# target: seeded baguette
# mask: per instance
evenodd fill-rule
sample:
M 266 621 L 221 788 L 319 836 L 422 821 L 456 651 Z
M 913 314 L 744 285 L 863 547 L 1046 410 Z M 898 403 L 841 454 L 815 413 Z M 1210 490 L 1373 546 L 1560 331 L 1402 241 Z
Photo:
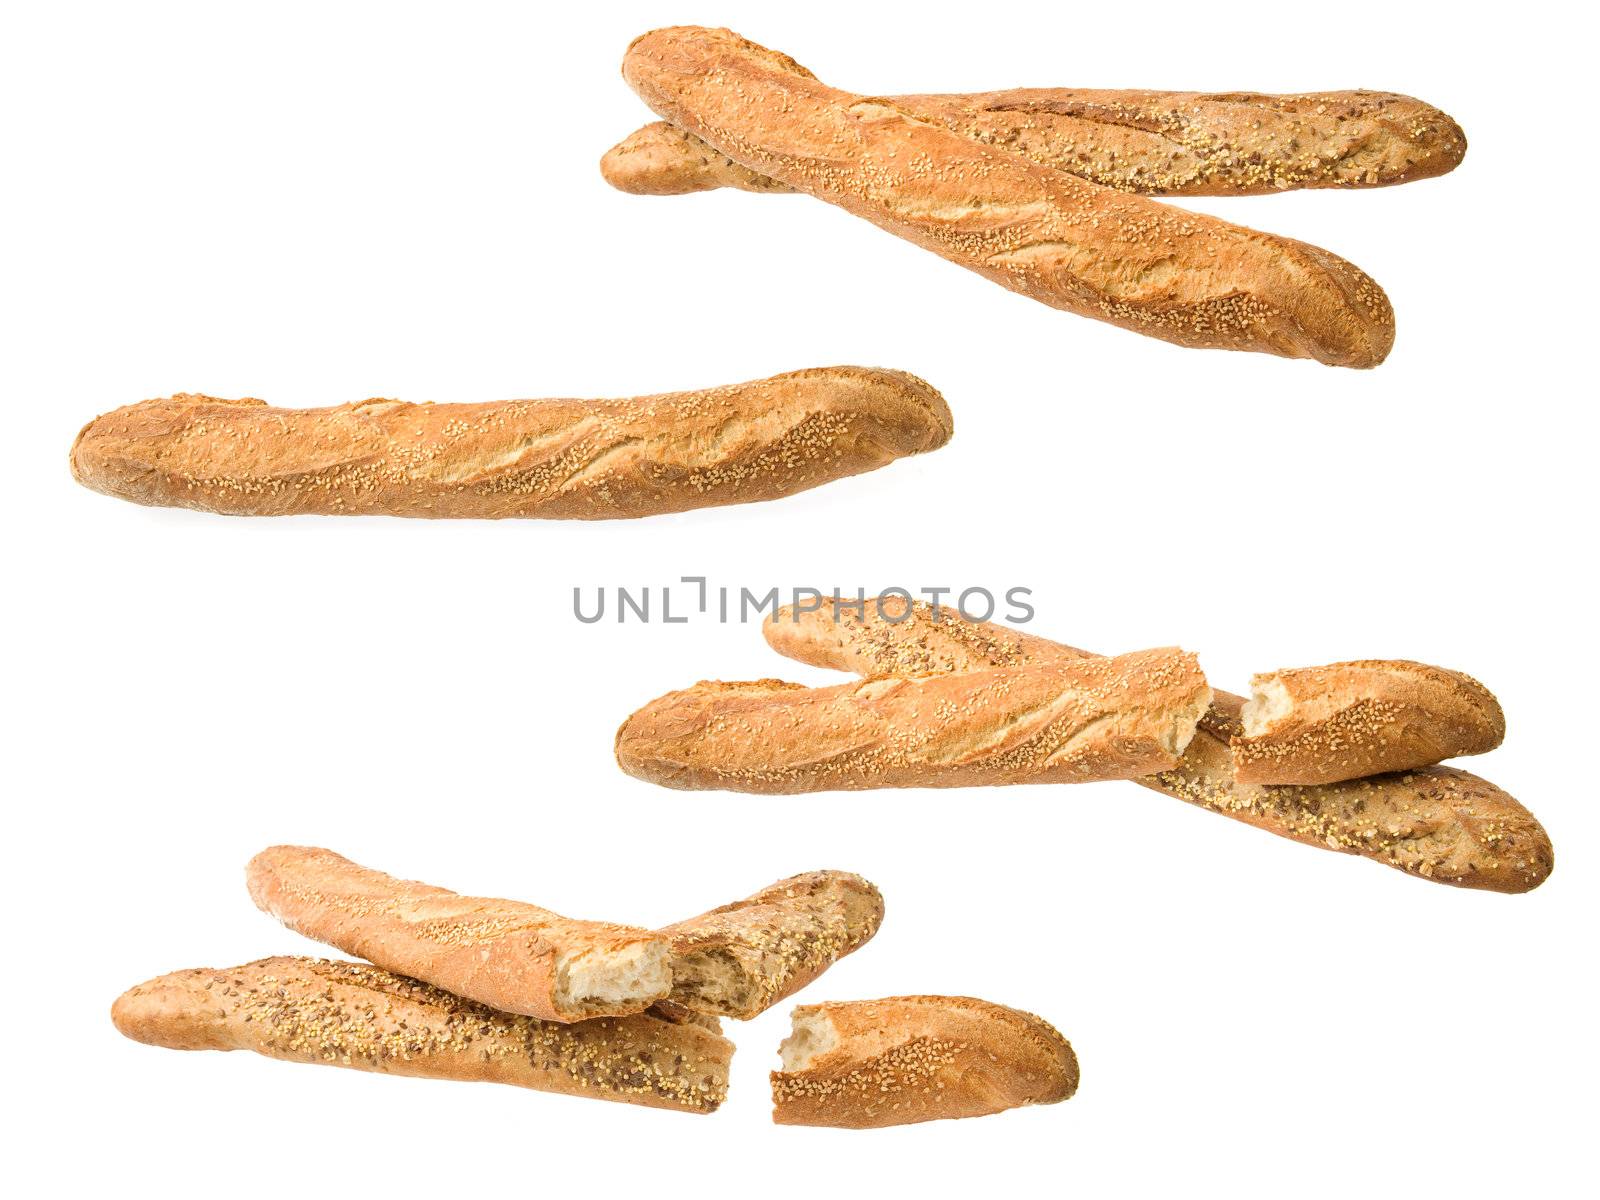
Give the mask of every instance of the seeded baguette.
M 725 1098 L 733 1045 L 713 1028 L 697 1023 L 677 1024 L 644 1014 L 563 1024 L 497 1011 L 420 982 L 366 964 L 278 956 L 226 970 L 192 969 L 158 977 L 126 991 L 114 1004 L 111 1018 L 119 1031 L 137 1042 L 179 1050 L 246 1050 L 284 1061 L 327 1065 L 392 1075 L 505 1084 L 544 1091 L 695 1113 L 712 1113 Z
M 846 366 L 814 369 L 718 388 L 614 401 L 534 400 L 470 404 L 418 404 L 379 399 L 332 408 L 294 410 L 269 407 L 259 400 L 228 400 L 185 394 L 128 406 L 98 418 L 81 431 L 70 455 L 74 478 L 91 489 L 141 504 L 180 507 L 228 515 L 363 514 L 434 518 L 632 518 L 783 497 L 944 445 L 952 433 L 951 415 L 942 397 L 924 381 L 902 372 Z
M 1288 189 L 1381 187 L 1442 175 L 1461 163 L 1467 143 L 1460 126 L 1441 110 L 1405 95 L 1365 90 L 1285 95 L 1045 88 L 1022 88 L 982 93 L 895 96 L 887 102 L 969 138 L 1115 190 L 1147 195 L 1229 196 L 1271 194 Z M 681 194 L 727 187 L 756 192 L 793 191 L 789 186 L 742 166 L 688 132 L 661 121 L 639 129 L 603 156 L 600 169 L 611 186 L 636 194 Z
M 1506 721 L 1497 699 L 1481 683 L 1459 672 L 1403 660 L 1366 660 L 1262 674 L 1252 678 L 1252 699 L 1241 707 L 1242 733 L 1231 738 L 1234 780 L 1250 784 L 1317 785 L 1433 765 L 1449 758 L 1488 752 L 1503 742 Z
M 1135 782 L 1300 843 L 1365 857 L 1422 878 L 1459 887 L 1518 894 L 1540 886 L 1553 870 L 1553 851 L 1548 834 L 1529 811 L 1499 787 L 1464 771 L 1437 766 L 1309 787 L 1251 785 L 1235 779 L 1230 742 L 1242 733 L 1243 698 L 1218 691 L 1177 765 Z M 811 664 L 871 676 L 890 674 L 920 675 L 981 670 L 997 665 L 1078 660 L 1089 653 L 992 623 L 967 621 L 945 606 L 936 615 L 928 604 L 913 604 L 907 617 L 904 599 L 892 596 L 867 601 L 863 609 L 847 605 L 836 620 L 831 600 L 810 611 L 780 610 L 763 627 L 767 641 L 779 652 Z
M 969 997 L 907 996 L 874 1001 L 836 1002 L 797 1007 L 793 1014 L 793 1033 L 780 1047 L 784 1070 L 771 1073 L 775 1123 L 864 1129 L 990 1114 L 1025 1105 L 1058 1103 L 1073 1096 L 1079 1084 L 1079 1067 L 1071 1045 L 1052 1026 L 1034 1015 Z
M 749 1020 L 812 982 L 836 961 L 860 948 L 877 933 L 885 910 L 879 889 L 860 876 L 838 871 L 816 871 L 782 880 L 746 898 L 660 930 L 671 944 L 673 981 L 670 1003 L 687 1010 Z
M 613 924 L 571 919 L 522 902 L 466 896 L 362 867 L 327 849 L 278 845 L 256 855 L 247 868 L 247 885 L 257 906 L 297 932 L 366 959 L 383 968 L 415 978 L 499 1010 L 559 1022 L 640 1012 L 668 997 L 671 987 L 670 951 L 666 938 L 651 931 Z
M 660 698 L 631 716 L 616 735 L 616 757 L 626 773 L 667 787 L 778 794 L 884 788 L 1087 782 L 1144 775 L 1175 765 L 1211 697 L 1195 656 L 1170 648 L 1078 662 L 1047 663 L 917 679 L 883 677 L 819 690 L 773 680 L 744 683 L 705 682 Z
M 1383 360 L 1393 341 L 1393 314 L 1381 289 L 1366 274 L 1323 250 L 1118 192 L 962 136 L 887 101 L 828 88 L 789 59 L 723 30 L 682 27 L 655 31 L 634 41 L 624 60 L 624 77 L 659 117 L 699 137 L 739 164 L 838 206 L 1013 290 L 1050 305 L 1190 347 L 1253 350 L 1353 367 L 1371 367 Z

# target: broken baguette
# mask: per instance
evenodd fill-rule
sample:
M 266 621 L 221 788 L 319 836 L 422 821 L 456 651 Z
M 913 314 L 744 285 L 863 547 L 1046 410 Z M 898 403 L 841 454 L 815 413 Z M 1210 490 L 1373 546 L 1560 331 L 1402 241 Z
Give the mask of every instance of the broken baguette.
M 800 1006 L 793 1012 L 793 1032 L 780 1048 L 783 1070 L 771 1074 L 775 1123 L 864 1129 L 990 1114 L 1025 1105 L 1058 1103 L 1073 1096 L 1079 1084 L 1079 1066 L 1071 1045 L 1052 1026 L 1034 1015 L 969 997 L 909 996 L 880 1000 Z
M 403 880 L 358 865 L 326 849 L 278 845 L 256 855 L 247 868 L 247 886 L 257 906 L 297 932 L 400 973 L 502 1011 L 561 1022 L 640 1012 L 669 995 L 672 981 L 669 946 L 665 937 L 641 928 L 566 918 L 536 906 L 514 901 L 463 896 L 441 888 Z
M 332 408 L 295 410 L 194 395 L 146 401 L 100 416 L 81 431 L 70 453 L 74 478 L 91 489 L 141 504 L 181 507 L 228 515 L 365 514 L 431 518 L 631 518 L 784 497 L 942 446 L 952 434 L 951 416 L 942 396 L 924 381 L 900 371 L 831 366 L 718 388 L 612 401 L 532 400 L 471 404 L 420 404 L 378 399 Z
M 1503 742 L 1506 721 L 1498 701 L 1481 683 L 1462 673 L 1403 660 L 1366 660 L 1262 674 L 1251 678 L 1252 698 L 1240 711 L 1241 733 L 1231 739 L 1234 779 L 1245 784 L 1316 785 L 1429 766 L 1454 757 L 1488 752 Z
M 682 27 L 658 30 L 635 40 L 624 58 L 624 77 L 659 117 L 701 138 L 739 164 L 822 199 L 1037 301 L 1186 346 L 1259 351 L 1353 367 L 1373 367 L 1387 355 L 1394 333 L 1392 309 L 1379 286 L 1354 266 L 1320 249 L 1116 191 L 969 139 L 891 102 L 827 88 L 790 59 L 723 30 Z
M 1553 870 L 1553 851 L 1548 834 L 1527 809 L 1497 786 L 1464 771 L 1438 766 L 1310 787 L 1272 787 L 1242 783 L 1235 778 L 1230 742 L 1242 732 L 1243 698 L 1218 691 L 1177 765 L 1135 782 L 1304 844 L 1365 857 L 1416 876 L 1459 887 L 1518 894 L 1540 886 Z M 988 622 L 968 621 L 955 612 L 886 595 L 859 605 L 828 600 L 812 610 L 782 609 L 766 622 L 763 632 L 775 650 L 804 662 L 868 676 L 978 671 L 998 665 L 1077 661 L 1089 653 Z
M 860 876 L 838 871 L 815 871 L 780 881 L 744 899 L 658 931 L 671 944 L 673 984 L 669 1002 L 678 1008 L 748 1020 L 810 983 L 838 959 L 855 951 L 875 935 L 884 915 L 883 899 L 877 888 Z
M 713 1028 L 699 1023 L 677 1024 L 645 1014 L 561 1024 L 491 1009 L 415 980 L 363 964 L 278 956 L 226 970 L 188 970 L 162 976 L 128 990 L 114 1004 L 111 1016 L 118 1030 L 135 1041 L 180 1050 L 247 1050 L 284 1061 L 321 1064 L 400 1076 L 500 1083 L 543 1091 L 698 1113 L 712 1113 L 725 1098 L 733 1045 Z
M 894 96 L 887 102 L 968 138 L 1119 191 L 1148 195 L 1226 196 L 1271 194 L 1290 189 L 1382 187 L 1441 175 L 1459 166 L 1467 147 L 1460 125 L 1438 109 L 1406 95 L 1364 90 L 1285 95 L 1048 88 L 1023 88 L 981 93 Z M 662 121 L 639 129 L 602 157 L 601 171 L 611 186 L 635 194 L 680 194 L 729 187 L 755 192 L 789 192 L 790 186 L 742 166 L 692 134 Z
M 817 690 L 775 680 L 741 683 L 706 682 L 659 698 L 629 717 L 616 736 L 616 756 L 626 773 L 667 787 L 781 794 L 834 790 L 1085 782 L 1134 777 L 1168 769 L 1178 761 L 1211 697 L 1196 657 L 1176 649 L 1159 649 L 1114 658 L 1043 664 L 916 679 L 884 677 Z

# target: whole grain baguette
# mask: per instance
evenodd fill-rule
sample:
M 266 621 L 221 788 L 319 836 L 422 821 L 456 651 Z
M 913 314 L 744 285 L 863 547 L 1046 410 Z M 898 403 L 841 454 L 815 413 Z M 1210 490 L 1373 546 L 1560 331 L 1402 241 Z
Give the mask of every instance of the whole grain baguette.
M 81 431 L 70 454 L 73 474 L 82 485 L 130 501 L 234 515 L 359 514 L 444 518 L 630 518 L 783 497 L 944 445 L 952 431 L 951 415 L 941 395 L 923 381 L 900 371 L 830 366 L 719 388 L 613 401 L 533 400 L 469 404 L 417 404 L 382 399 L 324 409 L 280 410 L 253 399 L 232 401 L 188 394 L 128 406 L 98 418 Z
M 1467 141 L 1458 124 L 1439 109 L 1408 96 L 1364 89 L 1288 95 L 1051 88 L 1023 88 L 981 93 L 893 96 L 888 103 L 960 134 L 1119 191 L 1150 195 L 1226 196 L 1270 194 L 1289 189 L 1379 187 L 1447 174 L 1463 161 Z M 787 185 L 741 166 L 693 135 L 662 121 L 638 129 L 603 156 L 601 172 L 614 187 L 637 194 L 678 194 L 728 187 L 757 192 L 792 191 Z
M 1051 1025 L 1031 1014 L 969 997 L 909 996 L 872 1001 L 836 1002 L 797 1007 L 793 1014 L 793 1032 L 780 1048 L 784 1070 L 771 1074 L 775 1123 L 863 1129 L 990 1114 L 1024 1105 L 1057 1103 L 1073 1096 L 1079 1084 L 1079 1067 L 1071 1045 Z
M 367 964 L 279 956 L 224 970 L 196 969 L 164 975 L 130 989 L 115 1002 L 111 1016 L 120 1033 L 138 1042 L 180 1050 L 248 1050 L 275 1059 L 411 1077 L 501 1083 L 544 1091 L 696 1113 L 712 1113 L 725 1097 L 733 1045 L 714 1029 L 698 1023 L 677 1024 L 645 1014 L 561 1024 L 501 1012 Z
M 748 897 L 658 931 L 671 942 L 673 983 L 670 1002 L 684 1009 L 748 1020 L 809 984 L 838 959 L 855 951 L 875 935 L 884 916 L 883 898 L 876 887 L 860 876 L 838 871 L 816 871 L 782 880 Z
M 560 1022 L 640 1012 L 669 995 L 671 987 L 670 949 L 666 938 L 641 928 L 566 918 L 536 906 L 514 901 L 463 896 L 441 888 L 403 880 L 358 865 L 327 849 L 277 845 L 254 856 L 247 869 L 247 886 L 256 905 L 295 931 L 398 972 L 500 1010 Z
M 1235 779 L 1230 744 L 1242 732 L 1241 697 L 1218 691 L 1176 766 L 1135 782 L 1304 844 L 1362 856 L 1436 883 L 1507 893 L 1527 892 L 1539 886 L 1553 870 L 1553 850 L 1547 832 L 1524 806 L 1490 782 L 1454 768 L 1432 767 L 1310 787 L 1250 785 Z M 763 626 L 768 642 L 779 652 L 808 663 L 869 676 L 981 670 L 999 664 L 1076 661 L 1089 653 L 988 622 L 967 621 L 956 612 L 888 595 L 858 606 L 827 601 L 811 610 L 781 609 Z
M 821 198 L 1013 290 L 1048 304 L 1187 346 L 1260 351 L 1354 367 L 1371 367 L 1383 360 L 1393 341 L 1393 314 L 1381 289 L 1361 271 L 1321 249 L 1116 191 L 962 136 L 891 102 L 828 88 L 787 58 L 725 31 L 689 27 L 658 30 L 635 40 L 624 59 L 624 76 L 657 115 L 702 139 L 741 165 Z
M 1231 739 L 1234 779 L 1242 784 L 1315 785 L 1428 766 L 1453 757 L 1489 752 L 1503 742 L 1506 721 L 1498 701 L 1479 681 L 1459 672 L 1403 660 L 1365 660 L 1262 674 L 1252 677 L 1252 698 L 1240 713 L 1243 732 Z
M 667 787 L 781 794 L 834 790 L 1093 781 L 1137 777 L 1174 766 L 1211 698 L 1195 656 L 1172 648 L 1109 657 L 912 679 L 886 677 L 815 690 L 775 680 L 740 683 L 705 682 L 654 701 L 628 718 L 616 736 L 616 757 L 626 773 Z

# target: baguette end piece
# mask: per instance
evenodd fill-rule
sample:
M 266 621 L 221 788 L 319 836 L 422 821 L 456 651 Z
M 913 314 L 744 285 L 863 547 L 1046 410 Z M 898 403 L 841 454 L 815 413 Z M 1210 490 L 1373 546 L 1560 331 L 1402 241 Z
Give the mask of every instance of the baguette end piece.
M 1230 740 L 1234 779 L 1245 784 L 1311 786 L 1430 766 L 1449 758 L 1488 752 L 1504 741 L 1505 723 L 1502 708 L 1487 687 L 1463 673 L 1404 660 L 1363 660 L 1320 667 L 1290 669 L 1253 676 L 1251 699 L 1240 709 L 1240 729 Z
M 1015 1107 L 1062 1102 L 1076 1093 L 1080 1076 L 1077 1059 L 1069 1043 L 1050 1024 L 1031 1014 L 969 997 L 911 996 L 880 1000 L 801 1006 L 793 1011 L 791 1035 L 779 1046 L 782 1069 L 771 1074 L 775 1123 L 861 1129 L 992 1114 Z
M 884 900 L 876 886 L 859 875 L 824 869 L 786 878 L 744 899 L 659 931 L 672 940 L 673 1006 L 747 1021 L 811 983 L 835 962 L 859 949 L 876 934 L 884 918 Z

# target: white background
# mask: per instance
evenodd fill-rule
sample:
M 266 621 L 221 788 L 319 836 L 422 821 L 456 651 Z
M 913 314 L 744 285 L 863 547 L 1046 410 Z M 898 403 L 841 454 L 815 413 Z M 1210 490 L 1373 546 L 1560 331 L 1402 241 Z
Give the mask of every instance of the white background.
M 442 1188 L 456 1195 L 970 1194 L 1025 1188 L 1093 1195 L 1573 1194 L 1593 1158 L 1595 841 L 1592 602 L 1592 161 L 1579 132 L 1582 40 L 1539 3 L 1480 19 L 1384 4 L 1168 4 L 20 5 L 3 32 L 5 501 L 10 566 L 7 1091 L 22 1110 L 11 1170 L 134 1194 L 323 1195 Z M 691 573 L 734 587 L 1031 586 L 1038 633 L 1109 651 L 1178 642 L 1199 652 L 1215 684 L 1241 690 L 1251 671 L 1369 656 L 1405 656 L 1470 671 L 1498 691 L 1510 718 L 1505 748 L 1472 764 L 1539 814 L 1558 848 L 1552 881 L 1521 898 L 1459 891 L 1283 841 L 1131 785 L 775 798 L 668 794 L 621 775 L 611 757 L 614 728 L 639 703 L 701 677 L 827 679 L 769 654 L 753 626 L 577 624 L 572 587 L 659 585 Z M 789 1006 L 730 1030 L 740 1045 L 729 1103 L 709 1119 L 490 1087 L 396 1079 L 131 1044 L 106 1019 L 121 989 L 167 970 L 317 950 L 251 908 L 241 867 L 277 841 L 320 843 L 395 873 L 592 917 L 662 924 L 821 865 L 866 873 L 889 899 L 882 935 L 803 994 L 810 1001 L 924 991 L 974 994 L 1041 1012 L 1070 1036 L 1084 1066 L 1080 1095 L 1058 1106 L 866 1134 L 771 1127 L 765 1085 Z M 1454 175 L 1395 189 L 1194 202 L 1202 209 L 1331 248 L 1373 273 L 1399 312 L 1391 360 L 1365 374 L 1261 356 L 1183 350 L 1036 305 L 803 196 L 628 197 L 604 186 L 598 156 L 649 116 L 617 73 L 631 36 L 684 21 L 727 23 L 856 91 L 972 90 L 1025 84 L 1297 91 L 1365 86 L 1418 94 L 1457 117 L 1472 148 Z M 782 502 L 627 523 L 431 523 L 381 519 L 238 520 L 125 505 L 73 485 L 65 454 L 79 425 L 116 405 L 187 389 L 303 407 L 377 396 L 440 400 L 621 395 L 716 384 L 831 362 L 899 366 L 940 386 L 956 415 L 955 440 L 940 452 Z

